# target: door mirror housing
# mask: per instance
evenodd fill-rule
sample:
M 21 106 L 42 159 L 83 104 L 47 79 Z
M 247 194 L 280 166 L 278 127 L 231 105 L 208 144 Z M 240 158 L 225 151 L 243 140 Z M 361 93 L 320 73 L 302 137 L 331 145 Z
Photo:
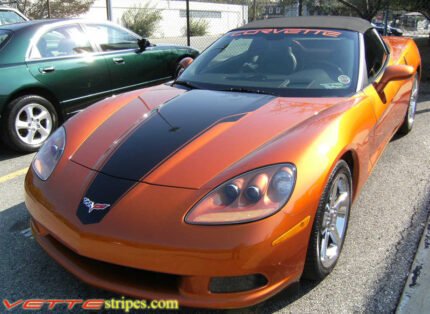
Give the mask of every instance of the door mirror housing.
M 194 59 L 190 57 L 186 57 L 182 59 L 179 63 L 179 65 L 182 71 L 189 67 L 189 66 L 194 60 Z
M 385 88 L 389 82 L 394 81 L 405 80 L 411 78 L 414 74 L 414 69 L 412 66 L 404 65 L 393 65 L 387 67 L 381 79 L 378 83 L 374 82 L 374 86 L 379 95 L 383 94 L 383 92 Z
M 146 48 L 151 46 L 150 42 L 148 42 L 150 41 L 144 38 L 141 39 L 138 39 L 137 43 L 138 43 L 139 48 L 139 52 L 142 52 L 146 50 Z

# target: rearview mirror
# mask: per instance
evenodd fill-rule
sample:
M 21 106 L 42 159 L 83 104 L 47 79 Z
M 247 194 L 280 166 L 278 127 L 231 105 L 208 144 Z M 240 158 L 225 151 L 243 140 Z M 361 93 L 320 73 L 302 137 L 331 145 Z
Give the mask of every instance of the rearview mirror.
M 142 52 L 146 50 L 146 48 L 151 46 L 150 42 L 148 42 L 150 41 L 144 38 L 141 39 L 138 39 L 137 43 L 138 43 L 140 53 L 141 52 Z
M 412 66 L 404 65 L 393 65 L 387 67 L 381 79 L 378 83 L 374 82 L 374 86 L 377 92 L 381 95 L 389 82 L 394 81 L 404 80 L 408 79 L 412 77 L 414 73 L 414 69 Z

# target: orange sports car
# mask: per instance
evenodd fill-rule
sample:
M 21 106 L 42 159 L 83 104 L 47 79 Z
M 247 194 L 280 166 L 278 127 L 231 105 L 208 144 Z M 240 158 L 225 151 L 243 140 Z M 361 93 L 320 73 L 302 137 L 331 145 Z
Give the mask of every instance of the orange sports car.
M 257 21 L 229 32 L 214 43 L 193 62 L 184 62 L 187 67 L 174 82 L 109 98 L 83 111 L 57 130 L 36 155 L 25 181 L 26 201 L 35 238 L 48 254 L 69 271 L 89 284 L 137 298 L 158 299 L 177 299 L 182 306 L 214 308 L 244 307 L 263 301 L 302 277 L 320 280 L 332 271 L 339 257 L 346 234 L 351 206 L 387 144 L 396 132 L 408 133 L 413 126 L 421 68 L 419 52 L 413 40 L 399 37 L 382 38 L 368 21 L 347 17 L 306 17 Z

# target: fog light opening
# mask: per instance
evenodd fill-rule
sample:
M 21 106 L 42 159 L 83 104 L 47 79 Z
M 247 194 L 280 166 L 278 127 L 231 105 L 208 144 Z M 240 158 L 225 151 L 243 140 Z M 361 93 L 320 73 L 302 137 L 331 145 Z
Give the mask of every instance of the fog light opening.
M 210 292 L 215 293 L 227 293 L 242 292 L 256 289 L 265 286 L 268 282 L 267 278 L 260 274 L 254 274 L 252 275 L 239 276 L 223 277 L 217 277 L 211 278 L 209 288 Z

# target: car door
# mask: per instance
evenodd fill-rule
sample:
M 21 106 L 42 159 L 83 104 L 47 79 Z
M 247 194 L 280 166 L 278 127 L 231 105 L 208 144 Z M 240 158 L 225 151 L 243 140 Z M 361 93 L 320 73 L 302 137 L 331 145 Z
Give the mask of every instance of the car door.
M 155 49 L 149 47 L 141 51 L 138 44 L 139 37 L 135 34 L 125 29 L 109 24 L 85 24 L 84 26 L 90 38 L 96 42 L 105 59 L 109 69 L 114 89 L 118 91 L 136 88 L 144 85 L 166 80 L 173 74 L 168 71 L 168 63 L 166 59 L 168 52 Z
M 397 104 L 396 93 L 400 86 L 400 82 L 391 82 L 390 84 L 396 85 L 396 88 L 384 91 L 382 98 L 377 92 L 373 83 L 380 80 L 386 67 L 390 62 L 388 50 L 376 30 L 373 29 L 368 31 L 364 34 L 365 54 L 365 58 L 369 85 L 364 89 L 364 93 L 369 97 L 377 120 L 373 137 L 373 147 L 371 159 L 372 163 L 376 162 L 386 144 L 391 138 L 402 117 L 402 112 L 403 108 Z
M 30 71 L 35 78 L 53 92 L 63 107 L 66 112 L 72 112 L 78 110 L 104 96 L 112 88 L 106 63 L 103 57 L 94 53 L 95 49 L 83 31 L 80 25 L 76 24 L 69 24 L 52 28 L 48 30 L 35 40 L 36 44 L 31 49 L 27 64 Z

